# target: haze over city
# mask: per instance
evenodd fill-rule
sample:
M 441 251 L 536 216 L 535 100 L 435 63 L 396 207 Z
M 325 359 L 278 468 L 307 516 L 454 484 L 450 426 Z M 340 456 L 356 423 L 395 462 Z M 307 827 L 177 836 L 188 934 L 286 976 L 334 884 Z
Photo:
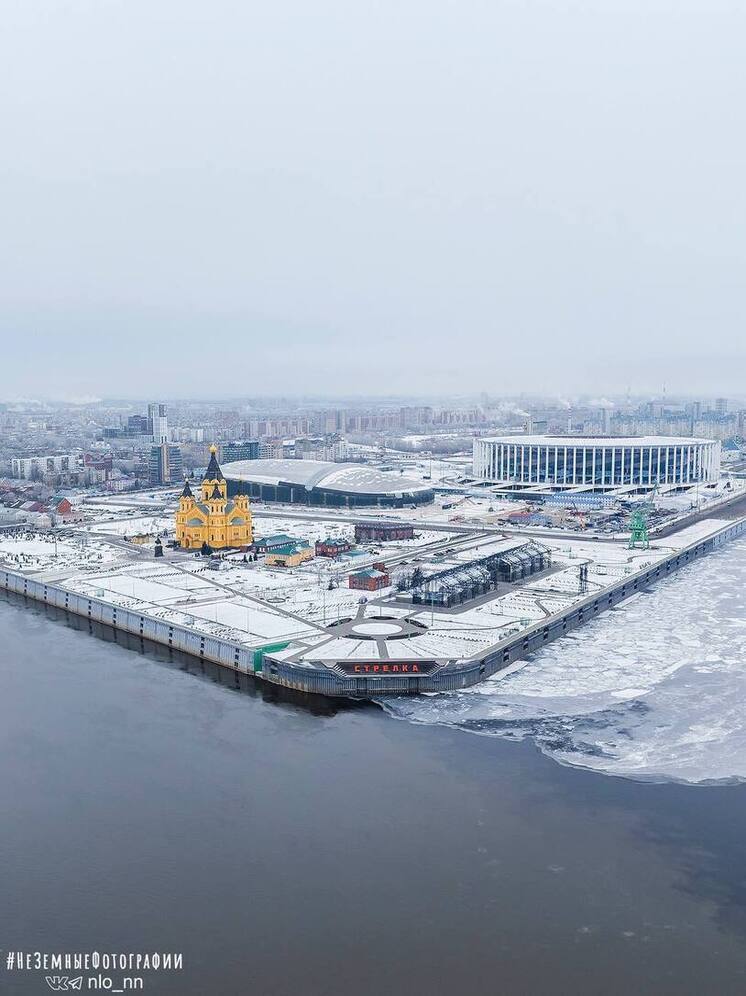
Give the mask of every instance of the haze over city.
M 304 394 L 311 386 L 353 395 L 583 390 L 592 381 L 600 392 L 670 392 L 695 395 L 741 393 L 744 376 L 744 128 L 744 7 L 728 2 L 581 2 L 319 2 L 284 0 L 268 5 L 215 2 L 76 2 L 6 4 L 1 49 L 0 123 L 5 148 L 0 169 L 0 330 L 12 379 L 2 387 L 3 397 L 204 396 L 217 386 L 228 393 Z

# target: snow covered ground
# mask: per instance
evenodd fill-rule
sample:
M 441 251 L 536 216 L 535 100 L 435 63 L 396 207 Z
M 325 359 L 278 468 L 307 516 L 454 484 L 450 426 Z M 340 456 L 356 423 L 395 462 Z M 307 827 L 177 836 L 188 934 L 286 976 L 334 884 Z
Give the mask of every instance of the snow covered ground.
M 328 537 L 341 538 L 352 541 L 354 536 L 354 525 L 350 522 L 316 521 L 294 518 L 286 518 L 281 515 L 275 516 L 262 516 L 254 516 L 253 524 L 255 536 L 259 538 L 277 534 L 285 534 L 297 538 L 302 538 L 314 543 L 318 540 L 322 540 Z
M 103 598 L 112 603 L 241 643 L 247 646 L 260 646 L 271 640 L 304 638 L 316 635 L 318 631 L 316 627 L 289 616 L 284 605 L 261 603 L 239 591 L 232 593 L 222 587 L 227 574 L 240 572 L 213 572 L 203 566 L 200 571 L 188 572 L 175 568 L 164 562 L 148 562 L 142 564 L 126 566 L 116 571 L 104 572 L 93 577 L 74 577 L 64 581 L 64 586 L 72 590 Z
M 343 538 L 354 543 L 354 521 L 341 518 L 337 521 L 303 519 L 291 517 L 261 515 L 254 518 L 255 537 L 264 537 L 281 533 L 294 537 L 306 539 L 313 543 L 328 538 Z M 435 530 L 417 529 L 417 538 L 410 540 L 400 540 L 378 545 L 383 552 L 395 553 L 447 539 L 447 534 Z M 366 515 L 364 510 L 358 513 L 358 519 L 362 520 L 379 517 L 370 513 Z M 369 547 L 374 544 L 364 544 Z
M 451 725 L 478 734 L 516 738 L 531 737 L 544 752 L 563 763 L 586 767 L 610 774 L 648 780 L 676 780 L 697 783 L 746 779 L 746 539 L 739 539 L 684 570 L 531 657 L 523 667 L 508 675 L 499 675 L 468 690 L 428 697 L 383 701 L 384 707 L 397 717 L 417 722 Z
M 337 577 L 339 569 L 333 562 L 325 558 L 316 558 L 313 562 L 293 570 L 267 568 L 260 563 L 245 566 L 238 562 L 235 567 L 215 573 L 206 569 L 199 561 L 184 565 L 186 569 L 194 570 L 205 576 L 211 576 L 236 592 L 254 599 L 260 599 L 269 605 L 276 605 L 287 611 L 317 623 L 329 623 L 342 617 L 353 615 L 359 606 L 361 592 L 348 587 L 346 575 Z M 386 595 L 391 589 L 383 589 L 375 595 Z M 332 578 L 337 586 L 330 590 L 328 586 Z
M 173 532 L 175 527 L 173 517 L 157 516 L 136 516 L 116 521 L 97 521 L 86 526 L 86 531 L 106 534 L 123 537 L 139 534 L 155 535 Z
M 52 534 L 29 531 L 0 535 L 0 562 L 15 570 L 30 571 L 98 569 L 122 557 L 115 547 L 108 546 L 105 542 L 89 541 L 84 537 L 58 536 L 56 542 Z

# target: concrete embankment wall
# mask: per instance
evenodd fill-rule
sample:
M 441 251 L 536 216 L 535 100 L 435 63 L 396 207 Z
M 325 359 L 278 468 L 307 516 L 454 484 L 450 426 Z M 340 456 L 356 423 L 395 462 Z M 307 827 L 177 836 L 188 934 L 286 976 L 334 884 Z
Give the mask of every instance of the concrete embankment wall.
M 136 635 L 164 646 L 250 674 L 255 674 L 255 652 L 225 639 L 211 636 L 190 628 L 171 623 L 137 611 L 117 606 L 95 597 L 69 591 L 55 584 L 0 568 L 0 588 L 64 610 L 95 622 Z
M 300 691 L 330 696 L 339 695 L 367 698 L 388 694 L 414 694 L 427 691 L 448 691 L 470 686 L 523 658 L 621 602 L 746 532 L 746 518 L 723 524 L 718 532 L 671 555 L 642 572 L 619 580 L 601 592 L 590 594 L 566 611 L 538 622 L 498 644 L 484 657 L 429 675 L 374 678 L 344 676 L 329 669 L 295 665 L 273 659 L 268 647 L 266 656 L 239 644 L 133 610 L 113 605 L 97 597 L 69 591 L 59 585 L 0 568 L 0 588 L 193 656 Z

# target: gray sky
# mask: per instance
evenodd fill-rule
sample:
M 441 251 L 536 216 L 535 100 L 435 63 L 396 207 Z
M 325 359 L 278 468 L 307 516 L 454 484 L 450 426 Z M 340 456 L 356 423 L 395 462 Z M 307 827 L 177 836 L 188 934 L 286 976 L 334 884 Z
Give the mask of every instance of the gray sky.
M 0 320 L 4 366 L 0 397 L 150 394 L 281 393 L 314 389 L 328 393 L 583 391 L 655 391 L 745 394 L 746 6 L 739 0 L 377 0 L 145 0 L 5 0 L 0 48 Z

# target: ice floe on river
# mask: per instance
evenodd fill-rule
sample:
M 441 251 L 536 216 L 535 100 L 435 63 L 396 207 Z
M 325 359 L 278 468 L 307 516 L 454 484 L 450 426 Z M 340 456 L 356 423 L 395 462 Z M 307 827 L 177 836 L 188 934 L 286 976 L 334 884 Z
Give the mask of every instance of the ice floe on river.
M 391 715 L 414 722 L 451 725 L 473 733 L 519 739 L 528 737 L 557 761 L 630 778 L 704 783 L 746 779 L 746 540 L 742 539 L 705 558 L 528 659 L 522 668 L 460 692 L 382 702 Z

